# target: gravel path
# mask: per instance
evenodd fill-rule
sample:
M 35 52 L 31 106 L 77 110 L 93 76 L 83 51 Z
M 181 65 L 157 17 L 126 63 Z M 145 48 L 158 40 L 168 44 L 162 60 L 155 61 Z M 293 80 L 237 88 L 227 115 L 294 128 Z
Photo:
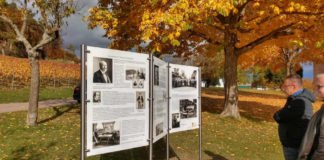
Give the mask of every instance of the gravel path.
M 0 113 L 12 112 L 21 111 L 26 111 L 28 108 L 28 102 L 24 102 L 22 103 L 16 103 L 0 104 Z M 78 103 L 74 100 L 68 99 L 61 99 L 59 100 L 48 100 L 39 102 L 39 108 L 43 108 L 59 106 L 68 105 L 73 105 Z

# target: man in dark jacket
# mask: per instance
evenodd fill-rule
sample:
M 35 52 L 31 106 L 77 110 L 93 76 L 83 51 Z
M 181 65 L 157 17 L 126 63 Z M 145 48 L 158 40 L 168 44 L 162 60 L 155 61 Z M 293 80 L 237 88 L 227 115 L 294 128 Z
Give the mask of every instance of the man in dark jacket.
M 315 113 L 310 121 L 306 132 L 302 143 L 300 149 L 299 153 L 298 160 L 323 160 L 324 158 L 324 104 L 323 104 L 320 110 Z M 324 73 L 317 75 L 316 82 L 316 89 L 319 99 L 324 102 Z
M 94 73 L 93 80 L 94 83 L 112 83 L 110 78 L 107 72 L 108 71 L 108 67 L 107 62 L 103 61 L 100 61 L 99 63 L 99 67 L 100 69 Z
M 275 121 L 279 124 L 278 128 L 279 136 L 281 143 L 283 147 L 284 156 L 286 160 L 297 160 L 299 148 L 303 137 L 306 131 L 308 123 L 313 113 L 312 108 L 312 104 L 316 99 L 314 95 L 309 91 L 303 88 L 302 80 L 299 75 L 290 75 L 285 78 L 283 85 L 281 87 L 282 91 L 288 96 L 286 103 L 283 108 L 282 108 L 275 113 L 273 117 Z

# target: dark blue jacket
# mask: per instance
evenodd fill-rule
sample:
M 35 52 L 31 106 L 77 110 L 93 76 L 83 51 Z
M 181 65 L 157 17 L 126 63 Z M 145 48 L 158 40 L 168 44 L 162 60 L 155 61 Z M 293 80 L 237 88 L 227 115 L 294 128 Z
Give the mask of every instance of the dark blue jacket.
M 297 95 L 292 95 L 288 97 L 285 106 L 281 109 L 276 112 L 273 117 L 275 121 L 277 121 L 279 125 L 278 127 L 279 137 L 282 145 L 286 147 L 296 148 L 298 149 L 300 145 L 307 128 L 308 123 L 313 113 L 312 104 L 316 98 L 310 91 L 304 89 L 301 93 Z

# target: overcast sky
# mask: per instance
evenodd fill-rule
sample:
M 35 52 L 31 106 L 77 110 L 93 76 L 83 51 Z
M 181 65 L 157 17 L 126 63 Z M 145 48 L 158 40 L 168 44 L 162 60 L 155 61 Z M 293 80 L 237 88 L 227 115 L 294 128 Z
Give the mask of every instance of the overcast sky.
M 88 15 L 88 10 L 91 6 L 95 6 L 97 4 L 97 0 L 78 0 L 76 5 L 81 8 L 78 12 L 77 14 L 73 15 L 67 19 L 68 25 L 69 26 L 64 26 L 62 29 L 62 35 L 64 46 L 65 47 L 71 44 L 77 49 L 76 52 L 77 55 L 80 56 L 80 44 L 84 44 L 97 47 L 102 47 L 106 48 L 109 42 L 108 39 L 103 37 L 104 33 L 105 33 L 103 29 L 97 28 L 93 30 L 88 29 L 87 24 L 87 23 L 82 21 L 83 17 L 87 15 Z

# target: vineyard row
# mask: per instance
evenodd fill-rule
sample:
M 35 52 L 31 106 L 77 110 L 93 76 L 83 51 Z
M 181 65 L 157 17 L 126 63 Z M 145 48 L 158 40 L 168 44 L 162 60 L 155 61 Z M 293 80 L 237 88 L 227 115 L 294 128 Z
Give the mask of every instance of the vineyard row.
M 51 86 L 55 87 L 64 86 L 74 86 L 79 81 L 80 77 L 80 64 L 69 64 L 44 60 L 40 60 L 40 80 L 41 86 Z M 1 87 L 20 88 L 18 87 L 30 86 L 31 70 L 28 59 L 17 58 L 13 57 L 5 56 L 0 56 L 0 83 Z

